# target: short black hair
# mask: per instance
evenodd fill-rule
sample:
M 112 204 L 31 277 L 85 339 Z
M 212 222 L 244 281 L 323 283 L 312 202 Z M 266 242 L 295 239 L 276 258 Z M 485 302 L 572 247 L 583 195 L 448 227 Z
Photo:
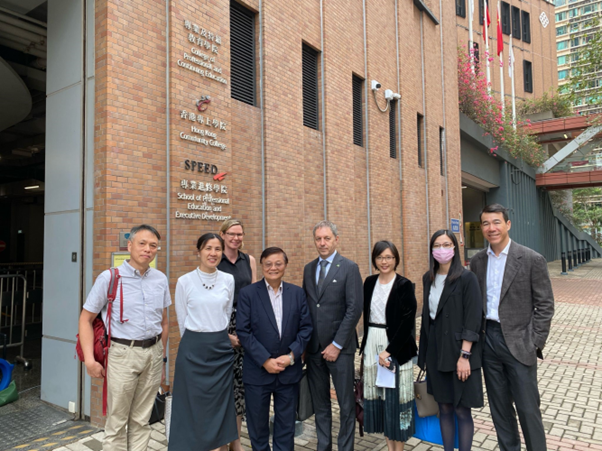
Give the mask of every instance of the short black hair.
M 223 249 L 224 245 L 224 242 L 220 235 L 212 232 L 211 232 L 203 234 L 198 240 L 196 246 L 198 251 L 200 251 L 203 246 L 210 240 L 214 239 L 218 239 Z
M 392 252 L 395 259 L 395 265 L 394 270 L 396 270 L 400 262 L 400 256 L 398 251 L 395 245 L 391 241 L 385 240 L 381 240 L 376 243 L 373 248 L 371 260 L 373 265 L 375 269 L 378 269 L 376 262 L 376 258 L 381 255 L 384 251 L 388 249 Z
M 262 253 L 260 257 L 260 263 L 261 265 L 264 259 L 269 257 L 272 255 L 281 253 L 284 256 L 285 264 L 288 264 L 288 259 L 287 255 L 284 251 L 284 250 L 278 247 L 267 247 Z
M 161 237 L 158 231 L 153 227 L 149 225 L 145 224 L 144 224 L 139 225 L 134 227 L 130 230 L 129 241 L 132 241 L 135 235 L 139 232 L 144 230 L 152 233 L 156 236 L 158 240 L 161 240 Z
M 456 237 L 452 231 L 445 229 L 441 229 L 434 233 L 430 241 L 429 250 L 429 270 L 430 280 L 434 281 L 440 265 L 438 261 L 434 259 L 432 253 L 435 240 L 442 235 L 446 235 L 452 242 L 454 246 L 454 255 L 451 262 L 451 265 L 446 278 L 446 283 L 450 283 L 460 277 L 464 269 L 461 262 L 460 255 L 460 251 Z
M 497 203 L 496 203 L 485 206 L 484 208 L 483 208 L 479 216 L 481 223 L 482 221 L 482 215 L 485 213 L 502 213 L 505 222 L 508 222 L 509 219 L 508 214 L 508 209 L 502 205 Z

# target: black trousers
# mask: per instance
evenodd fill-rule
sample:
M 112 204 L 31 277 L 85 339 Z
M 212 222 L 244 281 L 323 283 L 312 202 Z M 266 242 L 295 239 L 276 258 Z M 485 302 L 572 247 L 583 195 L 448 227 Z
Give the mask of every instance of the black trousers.
M 253 451 L 269 451 L 269 414 L 271 397 L 274 396 L 274 418 L 273 447 L 274 451 L 292 451 L 294 447 L 294 438 L 299 384 L 282 384 L 276 379 L 273 383 L 266 385 L 259 385 L 245 384 L 245 394 L 247 425 Z
M 537 364 L 530 366 L 524 365 L 514 358 L 507 347 L 500 324 L 494 321 L 487 321 L 486 340 L 483 352 L 483 367 L 490 408 L 498 439 L 500 451 L 520 451 L 521 445 L 516 416 L 517 412 L 527 449 L 531 451 L 546 451 L 546 439 L 540 409 L 540 397 L 537 384 Z M 514 407 L 513 402 L 516 406 L 516 412 Z
M 308 368 L 308 380 L 315 413 L 315 420 L 318 443 L 317 451 L 332 451 L 332 406 L 330 396 L 330 375 L 332 378 L 340 409 L 340 427 L 338 439 L 338 451 L 354 451 L 355 411 L 354 380 L 355 375 L 354 362 L 354 354 L 340 354 L 336 362 L 326 362 L 320 353 L 308 354 L 307 358 Z

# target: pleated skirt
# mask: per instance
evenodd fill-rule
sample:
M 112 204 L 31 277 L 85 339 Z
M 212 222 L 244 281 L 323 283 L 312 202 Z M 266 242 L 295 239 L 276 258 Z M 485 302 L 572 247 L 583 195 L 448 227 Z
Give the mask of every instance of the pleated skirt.
M 186 330 L 181 340 L 176 361 L 173 389 L 173 397 L 169 451 L 210 451 L 238 439 L 233 383 L 233 372 L 234 354 L 226 330 L 215 332 L 195 332 Z
M 414 395 L 413 386 L 413 364 L 411 360 L 401 365 L 392 357 L 391 365 L 395 366 L 395 388 L 380 388 L 375 385 L 377 373 L 378 360 L 377 356 L 389 346 L 385 328 L 369 327 L 367 341 L 364 353 L 364 427 L 365 433 L 382 433 L 390 440 L 405 442 L 415 433 L 415 425 L 412 411 Z

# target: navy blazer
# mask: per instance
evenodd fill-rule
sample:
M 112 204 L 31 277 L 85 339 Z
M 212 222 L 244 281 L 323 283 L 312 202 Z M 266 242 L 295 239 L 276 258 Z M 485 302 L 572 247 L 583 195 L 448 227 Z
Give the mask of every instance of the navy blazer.
M 247 286 L 240 291 L 238 300 L 236 322 L 236 330 L 244 351 L 244 360 L 243 383 L 257 385 L 267 385 L 278 379 L 281 384 L 291 384 L 298 383 L 302 376 L 301 356 L 309 342 L 313 329 L 304 291 L 301 287 L 283 282 L 282 303 L 283 307 L 282 330 L 282 338 L 279 334 L 273 309 L 267 289 L 265 278 L 255 283 Z M 292 351 L 296 362 L 278 374 L 269 374 L 262 365 L 270 358 L 277 358 Z

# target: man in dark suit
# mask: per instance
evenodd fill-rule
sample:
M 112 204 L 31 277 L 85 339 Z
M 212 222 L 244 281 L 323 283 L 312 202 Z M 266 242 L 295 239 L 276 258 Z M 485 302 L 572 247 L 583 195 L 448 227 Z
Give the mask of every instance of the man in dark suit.
M 314 328 L 307 350 L 308 380 L 314 409 L 319 451 L 330 451 L 332 447 L 332 435 L 331 430 L 332 416 L 330 396 L 330 375 L 332 377 L 340 409 L 340 428 L 338 440 L 338 451 L 352 451 L 354 447 L 355 413 L 354 384 L 355 371 L 354 364 L 354 355 L 357 348 L 356 326 L 363 310 L 363 284 L 357 264 L 341 256 L 335 251 L 339 241 L 336 225 L 328 221 L 321 221 L 313 229 L 314 242 L 320 257 L 306 265 L 304 269 L 303 283 Z
M 294 447 L 294 435 L 299 385 L 302 375 L 302 367 L 300 360 L 312 333 L 312 326 L 304 291 L 299 287 L 282 281 L 289 260 L 281 248 L 271 247 L 263 251 L 259 261 L 265 278 L 242 289 L 239 295 L 237 310 L 237 334 L 244 350 L 244 365 L 243 380 L 245 387 L 245 400 L 247 408 L 247 425 L 253 451 L 269 451 L 269 417 L 270 401 L 273 394 L 275 417 L 273 439 L 273 450 L 278 451 L 292 451 Z
M 483 353 L 483 366 L 490 408 L 501 451 L 520 451 L 521 445 L 516 418 L 517 413 L 528 451 L 546 451 L 546 439 L 540 409 L 540 398 L 537 382 L 537 357 L 543 358 L 542 352 L 548 336 L 554 311 L 554 299 L 546 261 L 540 254 L 511 240 L 508 233 L 511 226 L 506 208 L 498 204 L 493 204 L 484 208 L 480 216 L 483 234 L 489 243 L 489 247 L 475 255 L 470 262 L 471 268 L 477 276 L 481 288 L 486 325 L 485 342 Z

